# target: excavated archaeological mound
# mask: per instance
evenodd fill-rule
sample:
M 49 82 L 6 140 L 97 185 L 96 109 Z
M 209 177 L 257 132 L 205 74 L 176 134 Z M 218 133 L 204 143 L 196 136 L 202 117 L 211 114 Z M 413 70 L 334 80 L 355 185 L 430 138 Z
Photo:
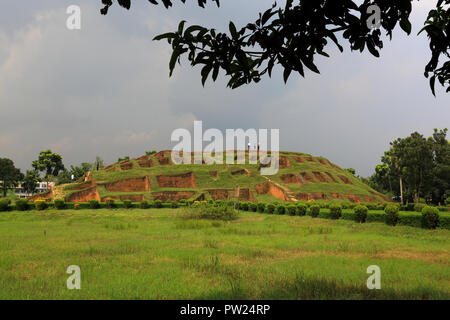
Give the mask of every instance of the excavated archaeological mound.
M 279 165 L 277 174 L 270 176 L 261 176 L 260 168 L 270 166 L 270 160 L 261 162 L 259 158 L 252 154 L 253 159 L 257 159 L 257 163 L 249 164 L 250 155 L 246 152 L 246 164 L 231 164 L 227 163 L 207 165 L 204 160 L 201 164 L 188 164 L 174 165 L 171 156 L 171 151 L 165 150 L 112 164 L 99 170 L 90 172 L 82 179 L 72 184 L 57 186 L 47 193 L 34 196 L 32 200 L 41 199 L 50 200 L 61 197 L 70 202 L 83 202 L 93 199 L 101 201 L 107 199 L 140 201 L 147 200 L 178 201 L 182 199 L 199 200 L 234 200 L 237 196 L 236 189 L 239 185 L 239 201 L 286 201 L 290 202 L 303 201 L 321 201 L 326 200 L 352 202 L 375 202 L 390 201 L 385 196 L 370 188 L 349 172 L 332 163 L 328 159 L 295 152 L 280 152 Z M 190 154 L 191 160 L 195 155 Z

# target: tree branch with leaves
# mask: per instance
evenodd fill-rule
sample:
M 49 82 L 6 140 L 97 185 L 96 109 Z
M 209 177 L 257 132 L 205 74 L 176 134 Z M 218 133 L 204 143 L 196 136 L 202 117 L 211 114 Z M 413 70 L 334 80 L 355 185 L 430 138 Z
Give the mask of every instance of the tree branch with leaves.
M 280 7 L 275 4 L 264 12 L 259 14 L 258 19 L 239 29 L 231 21 L 227 32 L 217 32 L 215 29 L 197 25 L 187 26 L 185 21 L 180 22 L 177 30 L 156 36 L 155 40 L 167 40 L 172 47 L 172 53 L 169 64 L 170 77 L 181 57 L 186 56 L 192 66 L 201 65 L 201 79 L 203 86 L 210 76 L 215 82 L 221 69 L 229 79 L 228 87 L 233 88 L 259 81 L 266 75 L 271 76 L 274 65 L 279 65 L 283 70 L 283 78 L 286 83 L 293 71 L 305 77 L 305 68 L 319 74 L 315 59 L 318 55 L 330 57 L 325 50 L 330 42 L 337 46 L 341 52 L 345 49 L 338 38 L 342 37 L 350 49 L 362 52 L 367 49 L 373 56 L 379 57 L 379 50 L 383 48 L 382 31 L 391 39 L 393 32 L 397 25 L 409 35 L 413 29 L 409 19 L 412 11 L 412 0 L 387 1 L 383 0 L 365 0 L 359 6 L 353 0 L 286 0 L 285 7 Z M 426 32 L 430 42 L 431 58 L 425 68 L 425 76 L 430 79 L 430 86 L 434 96 L 436 79 L 450 93 L 450 0 L 436 0 L 436 8 L 430 11 L 424 26 L 420 32 Z M 380 9 L 381 14 L 380 29 L 369 28 L 367 21 L 370 17 L 370 5 L 377 5 Z M 167 8 L 172 7 L 174 0 L 148 0 L 154 5 L 161 3 Z M 104 6 L 101 10 L 101 14 L 107 14 L 109 9 L 113 4 L 113 0 L 102 0 Z M 117 0 L 118 4 L 128 10 L 131 6 L 131 0 Z M 197 0 L 199 6 L 204 8 L 208 0 Z M 219 0 L 209 0 L 219 6 Z M 441 58 L 446 60 L 440 65 Z

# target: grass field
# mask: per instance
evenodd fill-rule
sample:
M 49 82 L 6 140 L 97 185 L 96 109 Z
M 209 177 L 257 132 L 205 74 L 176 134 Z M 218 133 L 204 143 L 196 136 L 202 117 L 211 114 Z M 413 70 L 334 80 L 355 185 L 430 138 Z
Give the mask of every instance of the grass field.
M 179 216 L 180 209 L 114 209 L 55 211 L 1 212 L 0 217 L 0 299 L 450 299 L 450 231 L 442 229 L 431 230 L 402 226 L 391 227 L 381 223 L 360 224 L 350 221 L 241 212 L 240 218 L 230 222 L 203 220 L 188 220 Z M 81 290 L 67 290 L 66 285 L 68 265 L 78 265 L 81 269 Z M 378 265 L 381 269 L 381 290 L 369 290 L 366 286 L 368 275 L 365 270 L 371 265 Z

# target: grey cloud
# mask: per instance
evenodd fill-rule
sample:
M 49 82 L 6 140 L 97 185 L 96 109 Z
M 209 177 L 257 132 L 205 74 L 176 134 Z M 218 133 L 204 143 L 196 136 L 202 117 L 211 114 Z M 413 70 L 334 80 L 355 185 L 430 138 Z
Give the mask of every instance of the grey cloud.
M 424 36 L 407 37 L 400 33 L 395 34 L 393 43 L 386 40 L 380 60 L 366 54 L 347 52 L 340 54 L 330 47 L 331 59 L 319 59 L 321 75 L 307 74 L 306 80 L 294 75 L 286 86 L 278 69 L 271 79 L 265 79 L 259 84 L 232 90 L 225 88 L 226 80 L 222 77 L 215 83 L 210 81 L 202 88 L 199 73 L 184 62 L 176 71 L 173 78 L 168 79 L 168 62 L 171 48 L 166 43 L 151 41 L 156 34 L 173 30 L 180 19 L 224 29 L 231 19 L 242 24 L 257 17 L 256 10 L 270 6 L 273 1 L 226 1 L 221 9 L 210 7 L 205 10 L 192 5 L 176 7 L 170 10 L 136 2 L 134 10 L 128 11 L 116 8 L 105 17 L 97 13 L 100 5 L 91 1 L 79 1 L 83 16 L 81 32 L 65 29 L 65 7 L 73 3 L 51 0 L 29 5 L 23 12 L 17 1 L 0 4 L 0 144 L 1 156 L 8 156 L 25 170 L 41 149 L 48 148 L 63 154 L 66 165 L 93 160 L 97 154 L 111 162 L 124 155 L 138 156 L 146 150 L 171 148 L 170 135 L 175 128 L 192 128 L 194 119 L 203 120 L 205 128 L 281 128 L 281 148 L 326 156 L 332 161 L 344 167 L 354 167 L 361 175 L 369 175 L 392 139 L 417 131 L 430 135 L 434 127 L 448 127 L 450 117 L 449 96 L 441 92 L 433 99 L 422 69 L 430 56 Z M 422 4 L 414 15 L 416 33 L 428 10 Z M 17 20 L 3 18 L 16 15 Z

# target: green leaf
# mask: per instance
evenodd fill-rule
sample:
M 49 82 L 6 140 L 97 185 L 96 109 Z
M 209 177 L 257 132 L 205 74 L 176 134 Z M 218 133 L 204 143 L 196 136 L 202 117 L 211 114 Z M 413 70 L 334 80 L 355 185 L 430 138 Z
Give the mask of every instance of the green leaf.
M 209 74 L 212 69 L 212 65 L 210 64 L 208 64 L 203 67 L 201 71 L 202 80 L 202 85 L 204 86 L 206 82 L 207 78 Z
M 293 70 L 289 68 L 285 68 L 284 70 L 283 77 L 285 83 L 287 83 L 287 81 L 292 71 Z
M 316 73 L 320 74 L 320 72 L 313 62 L 311 57 L 311 59 L 310 59 L 305 56 L 300 56 L 301 60 L 306 67 L 312 71 Z
M 170 73 L 169 76 L 172 76 L 177 60 L 179 57 L 181 53 L 181 50 L 178 48 L 173 51 L 169 64 Z
M 400 21 L 400 27 L 409 35 L 410 35 L 412 28 L 412 26 L 408 18 L 402 18 Z
M 430 76 L 430 83 L 429 81 L 430 87 L 434 96 L 436 96 L 435 91 L 435 77 L 434 74 L 431 78 Z
M 231 20 L 229 24 L 229 28 L 232 38 L 234 39 L 238 39 L 239 37 L 238 32 L 237 34 L 237 30 L 233 22 Z
M 175 38 L 175 33 L 169 32 L 171 33 L 167 33 L 161 34 L 153 38 L 154 42 L 155 40 L 158 41 L 164 39 L 170 39 Z

